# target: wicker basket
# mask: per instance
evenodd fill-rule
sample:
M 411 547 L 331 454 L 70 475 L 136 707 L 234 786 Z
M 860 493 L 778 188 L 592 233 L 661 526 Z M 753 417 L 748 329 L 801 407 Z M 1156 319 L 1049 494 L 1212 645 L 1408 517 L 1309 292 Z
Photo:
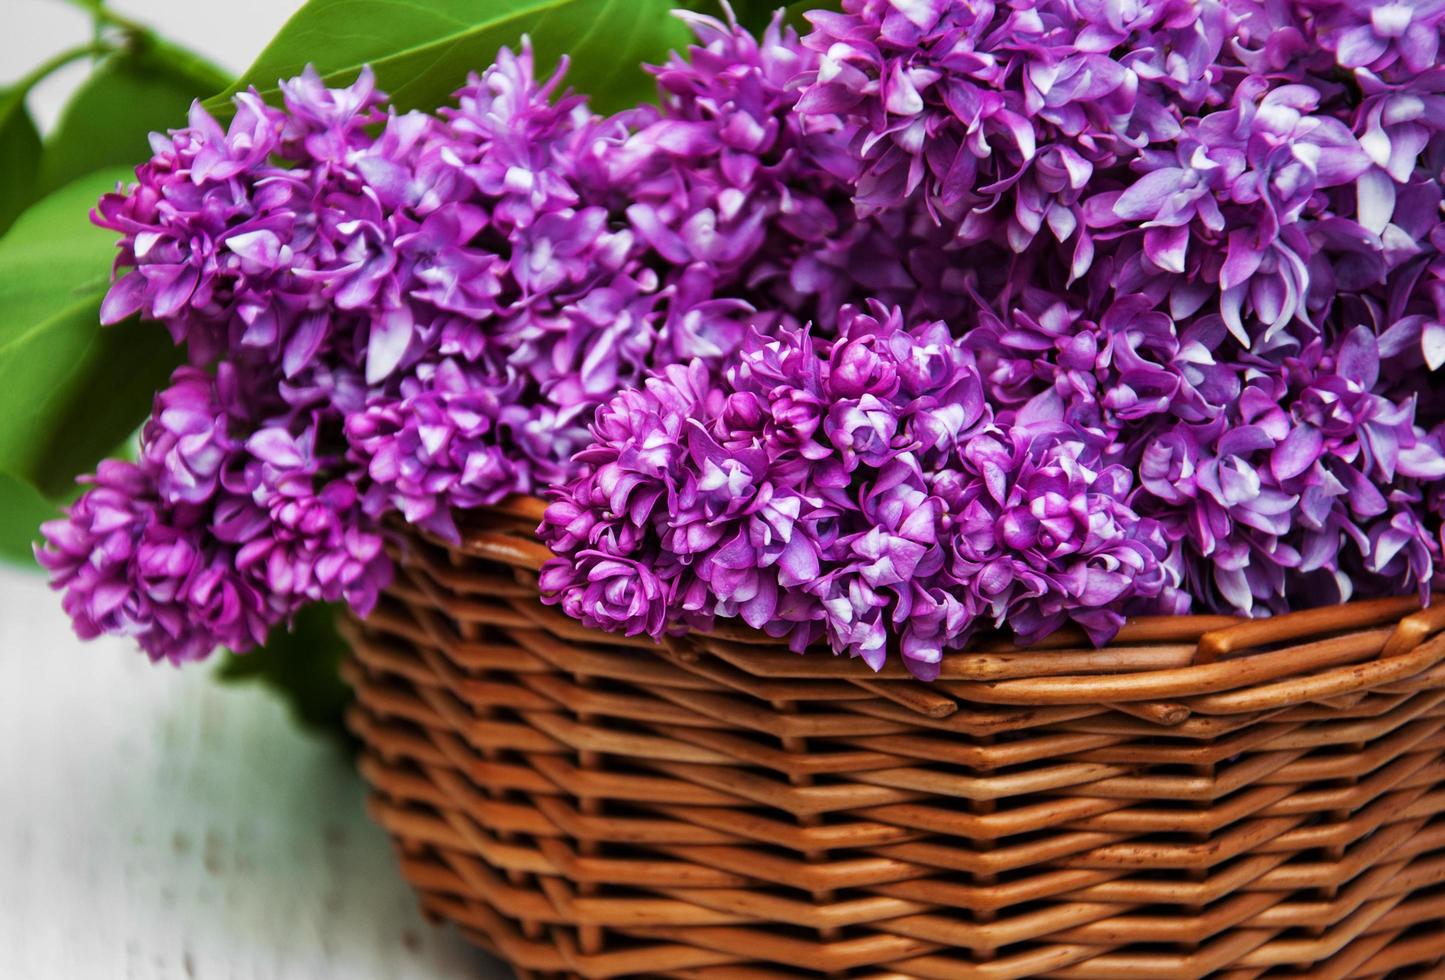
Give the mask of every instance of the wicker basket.
M 831 655 L 798 657 L 749 632 L 695 636 L 663 646 L 588 631 L 538 602 L 535 571 L 548 555 L 533 536 L 541 505 L 526 499 L 477 515 L 460 549 L 409 538 L 396 582 L 370 620 L 349 626 L 358 703 L 353 715 L 377 819 L 391 834 L 424 907 L 511 962 L 521 976 L 729 978 L 1195 978 L 1445 976 L 1445 634 L 1445 604 L 1421 613 L 1411 600 L 1366 602 L 1254 622 L 1200 616 L 1135 621 L 1104 651 L 1058 637 L 1045 652 L 998 645 L 951 657 L 932 686 Z

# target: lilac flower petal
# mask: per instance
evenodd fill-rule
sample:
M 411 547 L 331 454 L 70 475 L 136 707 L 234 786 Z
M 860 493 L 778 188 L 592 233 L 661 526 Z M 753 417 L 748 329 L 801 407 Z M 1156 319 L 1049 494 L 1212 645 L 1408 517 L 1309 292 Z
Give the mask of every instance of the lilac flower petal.
M 1324 447 L 1324 435 L 1312 425 L 1301 425 L 1291 430 L 1285 440 L 1276 445 L 1272 451 L 1270 463 L 1272 473 L 1277 480 L 1284 481 L 1295 479 L 1316 463 Z
M 410 310 L 404 306 L 383 313 L 373 319 L 366 357 L 366 382 L 373 385 L 385 379 L 395 370 L 404 357 L 413 337 L 414 323 Z

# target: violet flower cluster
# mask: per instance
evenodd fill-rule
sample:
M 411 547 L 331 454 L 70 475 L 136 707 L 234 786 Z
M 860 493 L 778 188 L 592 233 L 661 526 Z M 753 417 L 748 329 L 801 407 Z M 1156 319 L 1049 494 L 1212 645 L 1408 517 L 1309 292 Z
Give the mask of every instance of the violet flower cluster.
M 247 650 L 306 599 L 345 600 L 364 615 L 389 576 L 379 531 L 389 514 L 455 541 L 453 514 L 563 481 L 599 402 L 665 365 L 698 358 L 717 365 L 736 350 L 750 324 L 809 319 L 867 291 L 839 246 L 848 237 L 864 249 L 846 181 L 832 173 L 846 157 L 835 137 L 803 135 L 788 83 L 819 63 L 778 20 L 759 38 L 710 18 L 692 17 L 699 45 L 655 70 L 661 103 L 602 118 L 560 83 L 565 66 L 539 80 L 530 50 L 506 51 L 435 114 L 389 111 L 368 70 L 346 89 L 327 89 L 312 71 L 281 85 L 284 109 L 242 93 L 226 129 L 196 105 L 187 128 L 153 139 L 154 155 L 132 185 L 102 199 L 94 220 L 122 235 L 116 278 L 101 311 L 108 325 L 138 314 L 165 325 L 192 364 L 157 399 L 138 465 L 106 463 L 66 520 L 48 524 L 39 554 L 85 636 L 104 631 L 137 635 L 153 656 L 191 660 L 218 645 Z M 214 393 L 181 422 L 175 403 L 196 403 L 204 389 L 245 392 L 244 405 Z M 160 536 L 169 548 L 160 580 L 150 540 Z
M 906 335 L 940 318 L 979 376 L 984 409 L 961 398 L 954 411 L 981 426 L 938 457 L 934 431 L 919 432 L 896 402 L 864 411 L 843 395 L 754 370 L 761 341 L 684 404 L 654 383 L 601 409 L 582 473 L 560 492 L 542 532 L 561 557 L 543 576 L 551 599 L 587 623 L 656 635 L 732 616 L 804 644 L 818 637 L 874 663 L 893 650 L 921 677 L 935 672 L 938 648 L 959 648 L 978 627 L 1006 627 L 1026 643 L 1069 620 L 1103 643 L 1129 613 L 1223 612 L 1250 615 L 1441 587 L 1445 389 L 1432 374 L 1445 360 L 1441 179 L 1445 163 L 1445 72 L 1434 65 L 1445 7 L 1423 4 L 1166 0 L 1125 5 L 1078 0 L 1019 0 L 982 4 L 926 0 L 843 0 L 841 12 L 813 11 L 803 46 L 819 59 L 793 81 L 803 132 L 845 144 L 857 223 L 887 229 L 908 279 L 874 295 L 902 308 Z M 776 442 L 793 425 L 767 413 L 801 389 L 819 398 L 816 442 L 848 458 L 843 418 L 867 418 L 871 456 L 835 488 L 797 482 L 799 466 L 828 481 L 833 462 L 797 463 Z M 796 492 L 800 514 L 828 515 L 786 527 L 749 514 L 745 531 L 693 489 L 716 482 L 710 446 L 765 461 L 738 481 L 742 500 Z M 832 366 L 854 345 L 846 333 L 815 329 L 808 340 L 778 339 Z M 750 545 L 697 550 L 697 523 L 745 536 Z M 770 552 L 821 556 L 805 583 Z M 762 422 L 726 409 L 745 395 L 761 406 Z M 904 514 L 912 519 L 908 558 L 893 548 Z M 673 459 L 665 478 L 646 475 L 654 453 Z M 907 572 L 880 588 L 876 561 Z M 879 484 L 909 499 L 884 512 Z
M 458 515 L 520 493 L 554 495 L 541 533 L 559 557 L 543 572 L 544 597 L 588 624 L 652 636 L 733 618 L 802 647 L 821 641 L 877 666 L 894 654 L 925 678 L 981 629 L 1007 629 L 1027 643 L 1071 622 L 1103 644 L 1130 614 L 1220 611 L 1256 616 L 1315 604 L 1444 588 L 1445 389 L 1432 373 L 1445 362 L 1445 70 L 1435 67 L 1445 6 L 1365 0 L 998 0 L 845 0 L 801 38 L 778 19 L 761 35 L 688 13 L 698 44 L 654 69 L 659 101 L 606 117 L 509 50 L 435 113 L 391 111 L 367 71 L 347 89 L 329 89 L 311 72 L 282 85 L 283 108 L 244 93 L 227 128 L 195 108 L 187 128 L 159 138 L 133 185 L 103 199 L 95 219 L 123 236 L 105 321 L 137 314 L 166 326 L 190 360 L 159 396 L 136 463 L 107 462 L 39 552 L 82 633 L 128 632 L 156 657 L 192 660 L 217 645 L 247 649 L 308 600 L 347 601 L 364 614 L 390 575 L 381 530 L 393 518 L 454 542 Z
M 242 651 L 264 641 L 270 629 L 309 603 L 345 601 L 364 616 L 391 575 L 382 540 L 364 510 L 343 458 L 324 443 L 324 428 L 305 406 L 289 406 L 252 389 L 231 364 L 222 363 L 214 374 L 192 367 L 179 368 L 156 400 L 154 414 L 143 430 L 138 461 L 105 460 L 66 518 L 44 525 L 47 546 L 36 551 L 56 587 L 65 589 L 63 604 L 83 639 L 106 633 L 130 636 L 153 658 L 180 663 L 206 657 L 218 644 Z
M 1121 465 L 1103 465 L 1097 450 L 1064 424 L 1008 425 L 995 418 L 974 358 L 941 321 L 904 329 L 901 312 L 875 303 L 866 312 L 844 306 L 834 342 L 818 340 L 805 330 L 784 330 L 770 340 L 754 333 L 719 385 L 700 363 L 674 367 L 608 403 L 596 414 L 594 445 L 577 457 L 587 468 L 548 509 L 542 537 L 567 556 L 546 566 L 540 584 L 572 616 L 602 629 L 657 634 L 673 624 L 707 630 L 717 617 L 735 618 L 803 649 L 819 638 L 880 668 L 892 642 L 916 676 L 935 677 L 944 648 L 961 646 L 980 624 L 1009 625 L 1026 640 L 1039 638 L 1073 620 L 1102 642 L 1116 632 L 1128 610 L 1179 604 L 1162 564 L 1169 550 L 1160 526 L 1127 506 L 1133 475 Z

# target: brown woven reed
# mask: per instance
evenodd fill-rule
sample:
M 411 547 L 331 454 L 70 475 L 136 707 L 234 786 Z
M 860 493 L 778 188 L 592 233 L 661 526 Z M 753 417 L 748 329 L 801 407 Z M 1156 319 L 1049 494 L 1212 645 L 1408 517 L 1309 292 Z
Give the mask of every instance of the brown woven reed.
M 376 817 L 398 843 L 402 868 L 430 914 L 453 922 L 527 976 L 642 976 L 729 980 L 825 976 L 869 978 L 1197 978 L 1445 976 L 1445 633 L 1445 604 L 1423 612 L 1410 600 L 1367 602 L 1248 623 L 1210 616 L 1136 621 L 1103 651 L 1060 637 L 1044 652 L 995 646 L 947 658 L 940 681 L 921 685 L 892 665 L 878 675 L 844 658 L 793 655 L 750 633 L 728 632 L 658 646 L 588 631 L 538 602 L 535 571 L 547 555 L 533 536 L 539 505 L 519 500 L 477 516 L 459 549 L 411 538 L 398 554 L 402 571 L 373 617 L 352 626 L 354 718 Z

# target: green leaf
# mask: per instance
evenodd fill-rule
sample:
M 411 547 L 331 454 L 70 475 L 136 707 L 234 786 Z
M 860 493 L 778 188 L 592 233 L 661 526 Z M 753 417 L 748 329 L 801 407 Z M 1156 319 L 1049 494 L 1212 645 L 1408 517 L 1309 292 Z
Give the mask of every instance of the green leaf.
M 200 87 L 192 94 L 192 98 L 199 98 L 204 93 L 214 93 L 225 90 L 233 84 L 235 79 L 231 73 L 198 53 L 152 34 L 144 38 L 145 51 L 152 62 L 162 62 L 173 76 L 192 80 Z
M 117 184 L 134 178 L 129 168 L 116 168 L 91 175 L 47 196 L 23 214 L 9 233 L 0 239 L 0 311 L 0 350 L 24 325 L 103 292 L 108 282 L 111 264 L 116 254 L 117 234 L 94 226 L 88 216 L 102 194 L 115 189 Z
M 524 33 L 532 37 L 539 74 L 547 73 L 564 52 L 572 58 L 567 83 L 592 97 L 599 111 L 610 111 L 651 98 L 656 89 L 639 64 L 664 60 L 670 49 L 686 47 L 691 32 L 669 12 L 676 0 L 467 0 L 309 0 L 286 24 L 229 93 L 205 103 L 217 115 L 229 111 L 229 94 L 254 84 L 270 102 L 277 96 L 277 80 L 295 76 L 310 62 L 330 85 L 348 85 L 368 63 L 398 109 L 433 109 L 450 101 L 451 94 L 462 86 L 468 72 L 491 65 L 500 46 L 516 47 Z
M 171 374 L 183 358 L 162 326 L 133 320 L 110 327 L 98 327 L 98 306 L 84 328 L 94 335 L 94 342 L 50 418 L 48 451 L 41 454 L 29 472 L 38 487 L 50 496 L 62 495 L 79 474 L 90 472 L 101 458 L 114 455 L 117 444 L 137 429 L 149 414 L 157 391 L 166 386 Z
M 284 698 L 298 724 L 321 733 L 331 733 L 345 740 L 344 715 L 352 696 L 340 676 L 340 664 L 348 648 L 336 630 L 335 621 L 340 607 L 317 605 L 305 608 L 297 615 L 290 632 L 283 626 L 273 630 L 264 647 L 242 655 L 226 654 L 217 676 L 226 682 L 260 682 Z
M 109 268 L 115 252 L 115 234 L 89 224 L 88 213 L 100 195 L 129 174 L 126 170 L 93 173 L 50 195 L 25 212 L 0 242 L 0 379 L 0 468 L 33 484 L 49 496 L 62 494 L 75 476 L 121 442 L 147 415 L 155 389 L 163 384 L 180 357 L 165 331 L 157 325 L 132 323 L 103 328 L 98 323 L 99 306 L 109 282 Z
M 24 88 L 0 90 L 0 234 L 10 227 L 16 218 L 31 202 L 35 195 L 41 156 L 41 144 L 40 137 L 26 107 Z
M 187 110 L 193 99 L 206 97 L 227 86 L 232 79 L 200 57 L 168 43 L 147 39 L 137 39 L 134 46 L 108 58 L 90 75 L 68 102 L 53 132 L 46 138 L 40 168 L 40 188 L 46 193 L 97 169 L 140 162 L 149 157 L 148 133 L 185 126 Z
M 56 506 L 43 498 L 34 487 L 10 474 L 0 471 L 0 560 L 33 566 L 31 545 L 39 536 L 38 528 L 43 522 L 59 516 Z

